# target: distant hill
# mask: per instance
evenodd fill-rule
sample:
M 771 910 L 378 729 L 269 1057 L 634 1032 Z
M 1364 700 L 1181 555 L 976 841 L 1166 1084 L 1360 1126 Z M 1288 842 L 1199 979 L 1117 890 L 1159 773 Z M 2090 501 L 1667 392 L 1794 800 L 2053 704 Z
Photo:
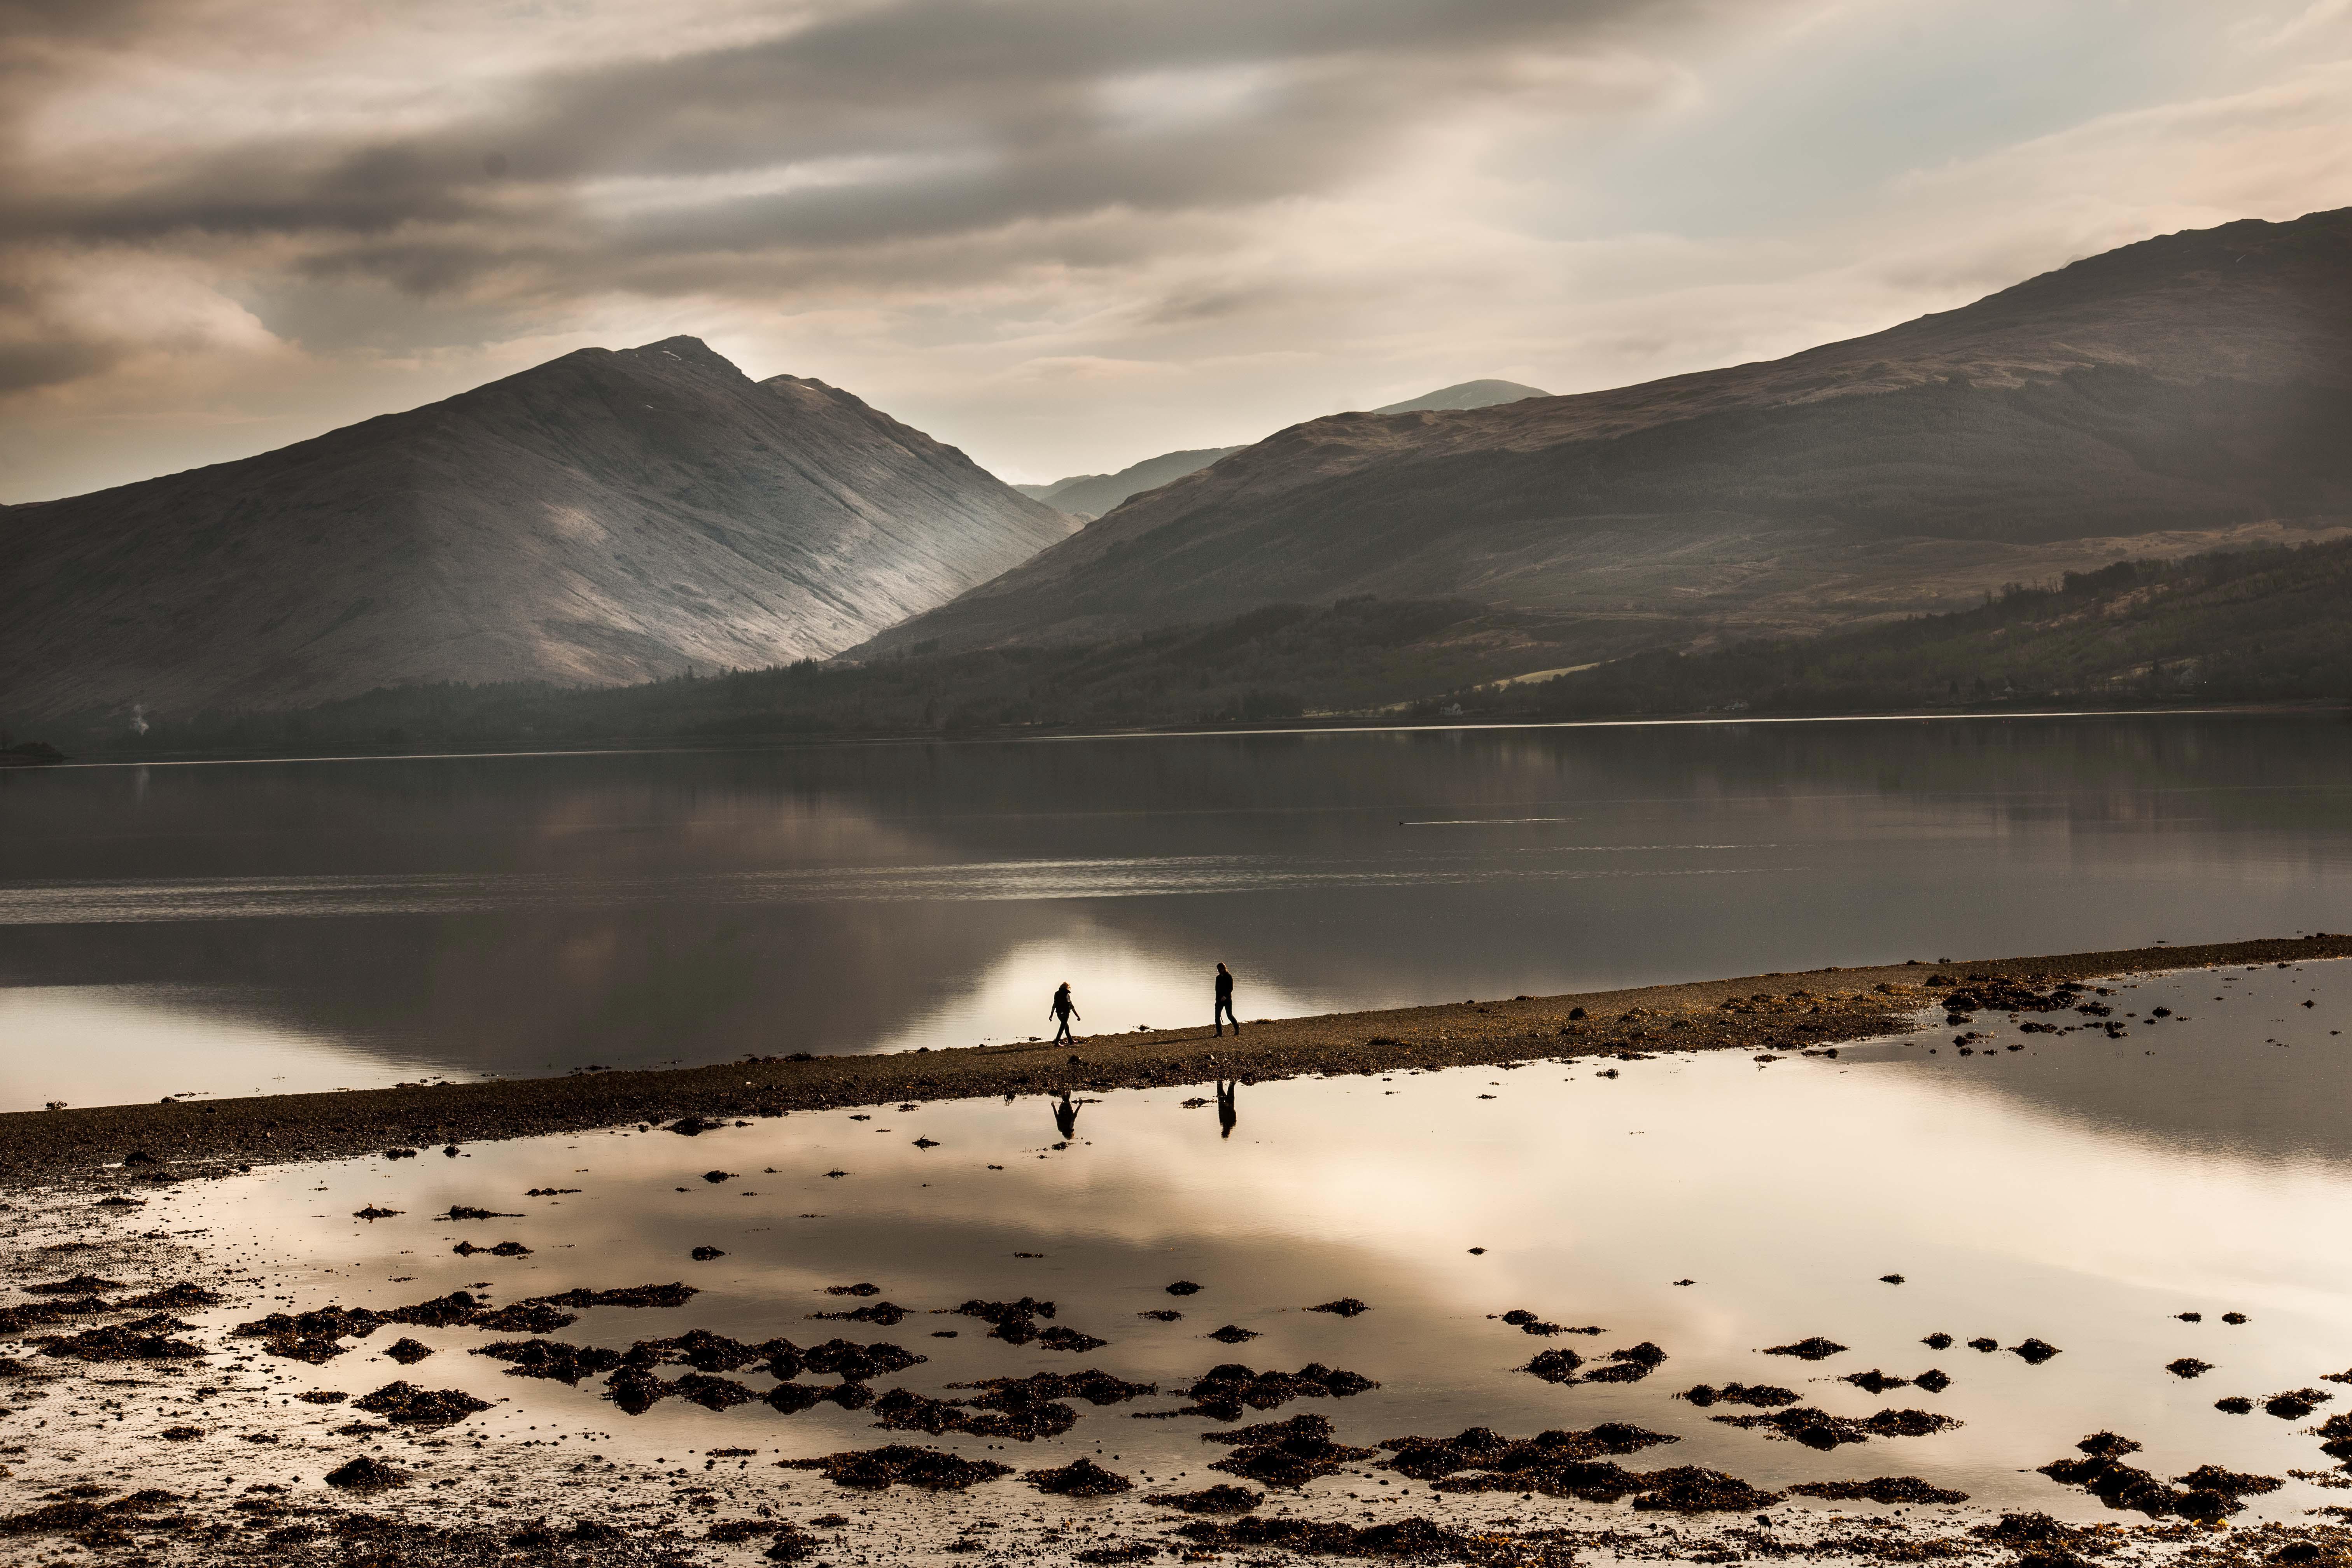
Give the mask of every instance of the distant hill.
M 1478 408 L 1552 395 L 1540 389 L 1507 381 L 1488 379 L 1461 383 L 1412 399 L 1378 407 L 1370 412 L 1382 416 L 1427 410 L 1456 410 Z
M 1072 476 L 1046 485 L 1021 485 L 1014 488 L 1068 514 L 1091 521 L 1134 496 L 1171 482 L 1210 466 L 1243 447 L 1230 447 L 1171 452 L 1140 461 L 1114 474 Z M 1423 409 L 1464 409 L 1549 395 L 1538 389 L 1501 380 L 1481 380 L 1459 384 L 1373 411 L 1385 415 Z
M 1279 602 L 1328 603 L 1345 596 L 1450 597 L 1576 616 L 1613 644 L 1637 626 L 1658 646 L 1801 630 L 1967 603 L 2004 581 L 2037 579 L 2130 555 L 2166 555 L 2352 521 L 2352 225 L 2348 210 L 2161 237 L 2078 262 L 1963 308 L 1776 361 L 1675 377 L 1624 389 L 1457 411 L 1339 415 L 1295 426 L 1120 507 L 1033 560 L 854 651 L 860 658 L 936 639 L 946 649 L 1057 638 L 1086 640 Z
M 756 384 L 698 340 L 682 336 L 628 351 L 583 350 L 442 402 L 347 427 L 278 451 L 67 500 L 0 508 L 0 715 L 22 719 L 93 710 L 292 706 L 404 682 L 540 680 L 599 685 L 830 655 L 987 579 L 1067 534 L 1068 520 L 1010 489 L 964 456 L 823 383 L 783 375 Z
M 1090 521 L 1134 495 L 1159 487 L 1211 465 L 1241 447 L 1230 447 L 1171 452 L 1142 460 L 1114 474 L 1073 476 L 1045 486 L 1017 486 L 1023 492 L 1072 516 Z

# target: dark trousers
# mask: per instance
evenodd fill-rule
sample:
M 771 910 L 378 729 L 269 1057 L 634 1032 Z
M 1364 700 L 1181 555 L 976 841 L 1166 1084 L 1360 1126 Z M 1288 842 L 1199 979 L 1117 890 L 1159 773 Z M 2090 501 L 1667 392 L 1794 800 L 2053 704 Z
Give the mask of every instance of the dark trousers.
M 1059 1021 L 1059 1028 L 1054 1042 L 1057 1044 L 1066 1039 L 1075 1039 L 1070 1026 L 1071 1016 L 1067 1014 L 1057 1015 Z
M 1223 1023 L 1230 1018 L 1236 1035 L 1240 1032 L 1238 1018 L 1234 1014 L 1230 994 L 1219 996 L 1216 1000 L 1213 1025 L 1217 1033 L 1222 1036 Z

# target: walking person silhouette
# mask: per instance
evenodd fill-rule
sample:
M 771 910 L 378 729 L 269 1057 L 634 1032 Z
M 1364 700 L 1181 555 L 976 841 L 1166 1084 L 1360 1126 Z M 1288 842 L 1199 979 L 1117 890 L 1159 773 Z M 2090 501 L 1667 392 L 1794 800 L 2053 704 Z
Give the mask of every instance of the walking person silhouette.
M 1216 1036 L 1222 1037 L 1224 1021 L 1231 1020 L 1235 1036 L 1240 1033 L 1240 1026 L 1233 1007 L 1233 993 L 1234 978 L 1223 963 L 1218 963 L 1214 984 L 1215 1011 L 1213 1017 Z
M 1237 1095 L 1238 1080 L 1220 1080 L 1216 1081 L 1216 1104 L 1221 1130 L 1221 1138 L 1229 1139 L 1237 1122 Z
M 1066 1039 L 1075 1039 L 1070 1025 L 1073 1018 L 1083 1018 L 1076 1010 L 1069 983 L 1066 981 L 1055 991 L 1049 1007 L 1049 1017 L 1057 1021 L 1059 1027 L 1054 1042 L 1058 1044 Z
M 1072 1102 L 1069 1090 L 1066 1089 L 1060 1092 L 1059 1103 L 1053 1107 L 1056 1129 L 1061 1138 L 1066 1141 L 1073 1139 L 1079 1108 Z

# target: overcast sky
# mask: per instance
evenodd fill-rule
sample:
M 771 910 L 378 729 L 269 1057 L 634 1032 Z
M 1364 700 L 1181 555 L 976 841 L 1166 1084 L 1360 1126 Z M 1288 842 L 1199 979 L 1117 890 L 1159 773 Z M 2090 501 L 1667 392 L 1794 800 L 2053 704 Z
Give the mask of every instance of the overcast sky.
M 0 500 L 46 499 L 251 453 L 457 391 L 577 348 L 698 334 L 756 377 L 788 372 L 841 384 L 1018 481 L 1115 468 L 1169 448 L 1245 443 L 1297 420 L 1488 375 L 1571 392 L 1782 353 L 1956 305 L 2072 258 L 2158 232 L 2352 205 L 2352 0 L 0 0 Z

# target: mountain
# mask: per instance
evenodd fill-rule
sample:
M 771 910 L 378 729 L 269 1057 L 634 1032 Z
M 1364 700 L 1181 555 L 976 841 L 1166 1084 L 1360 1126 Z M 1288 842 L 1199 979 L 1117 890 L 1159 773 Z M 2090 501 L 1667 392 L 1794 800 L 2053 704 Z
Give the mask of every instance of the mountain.
M 946 649 L 1051 637 L 1082 639 L 1234 614 L 1252 605 L 1360 596 L 1448 597 L 1573 614 L 1618 647 L 1631 627 L 1665 647 L 1957 606 L 1997 586 L 2134 555 L 2173 556 L 2232 542 L 2313 536 L 2352 521 L 2352 219 L 2350 208 L 2280 224 L 2249 221 L 2156 238 L 2077 262 L 1958 310 L 1784 358 L 1580 395 L 1536 398 L 1474 410 L 1338 415 L 1293 427 L 1118 508 L 1028 563 L 853 652 L 861 658 L 937 638 Z
M 1136 495 L 1171 482 L 1210 466 L 1243 447 L 1230 447 L 1171 452 L 1143 460 L 1114 474 L 1072 476 L 1046 485 L 1021 485 L 1013 488 L 1073 516 L 1091 521 Z M 1391 414 L 1426 409 L 1467 409 L 1549 395 L 1520 384 L 1491 379 L 1457 384 L 1404 402 L 1386 405 L 1372 412 Z
M 1113 474 L 1072 476 L 1045 486 L 1017 486 L 1023 492 L 1072 516 L 1089 521 L 1111 510 L 1133 495 L 1154 489 L 1207 467 L 1242 447 L 1231 447 L 1171 452 L 1142 460 Z
M 70 499 L 0 508 L 0 710 L 25 718 L 107 708 L 290 707 L 403 682 L 537 680 L 594 685 L 830 655 L 989 578 L 1067 535 L 1068 519 L 1014 492 L 956 451 L 820 382 L 785 375 L 757 383 L 691 336 L 627 350 L 585 349 L 434 405 L 371 420 L 263 455 Z
M 1378 407 L 1370 412 L 1384 415 L 1443 409 L 1458 410 L 1477 408 L 1552 395 L 1540 389 L 1504 380 L 1486 379 L 1457 384 L 1412 399 Z

